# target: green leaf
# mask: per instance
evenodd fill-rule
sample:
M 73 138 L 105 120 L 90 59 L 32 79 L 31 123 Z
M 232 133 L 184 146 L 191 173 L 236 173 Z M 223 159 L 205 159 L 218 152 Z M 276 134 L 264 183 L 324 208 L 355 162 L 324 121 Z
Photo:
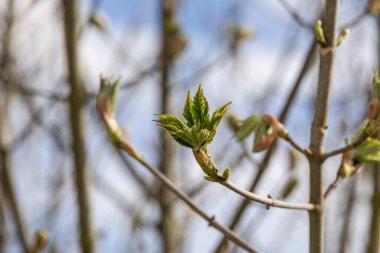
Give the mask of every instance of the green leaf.
M 219 125 L 221 121 L 221 120 L 224 116 L 228 109 L 228 107 L 232 102 L 230 101 L 221 107 L 217 108 L 212 115 L 209 125 L 208 129 L 211 130 L 216 129 Z
M 379 72 L 378 72 L 374 69 L 372 69 L 372 86 L 371 93 L 372 97 L 380 101 L 380 76 Z
M 156 114 L 154 115 L 160 118 L 159 120 L 153 120 L 155 121 L 159 124 L 158 125 L 165 129 L 166 129 L 169 131 L 173 131 L 172 129 L 182 130 L 186 129 L 186 125 L 181 121 L 181 119 L 173 115 L 165 114 Z
M 205 144 L 206 145 L 210 144 L 213 140 L 214 137 L 216 133 L 216 131 L 223 117 L 227 111 L 228 110 L 228 106 L 233 102 L 229 102 L 221 107 L 220 107 L 215 110 L 209 123 L 209 125 L 208 129 L 210 132 L 210 134 Z
M 176 132 L 176 133 L 172 135 L 175 140 L 182 145 L 189 148 L 193 149 L 196 144 L 190 132 L 190 129 L 185 129 L 187 130 L 181 130 Z
M 203 94 L 203 91 L 201 85 L 199 85 L 196 95 L 194 96 L 193 103 L 193 114 L 194 122 L 195 124 L 199 124 L 202 129 L 208 127 L 209 123 L 209 106 L 207 101 Z
M 162 127 L 164 129 L 180 144 L 186 147 L 193 148 L 193 144 L 194 144 L 189 133 L 189 129 L 178 117 L 171 115 L 162 115 L 156 114 L 155 116 L 159 117 L 159 120 L 153 120 L 156 121 L 158 126 Z
M 207 101 L 203 94 L 203 91 L 201 85 L 199 85 L 197 92 L 192 101 L 190 91 L 188 92 L 183 111 L 183 115 L 186 120 L 186 124 L 177 117 L 172 115 L 156 115 L 160 120 L 155 120 L 159 126 L 168 131 L 174 139 L 182 145 L 196 150 L 203 149 L 209 144 L 210 144 L 214 137 L 218 126 L 225 113 L 227 112 L 230 102 L 215 110 L 210 121 L 209 106 Z
M 255 131 L 254 142 L 254 146 L 255 146 L 259 143 L 260 143 L 263 138 L 267 135 L 268 125 L 265 121 L 261 119 L 255 126 L 254 133 Z
M 206 129 L 199 129 L 198 125 L 194 126 L 190 130 L 193 137 L 194 143 L 195 143 L 194 150 L 198 150 L 202 148 L 204 145 L 210 134 L 210 132 Z
M 237 132 L 235 136 L 238 141 L 241 141 L 247 138 L 254 132 L 256 127 L 257 127 L 258 123 L 262 121 L 262 119 L 260 115 L 253 115 L 244 120 L 241 126 Z
M 380 162 L 380 141 L 376 139 L 371 138 L 367 138 L 364 142 L 355 149 L 354 153 L 352 158 L 354 162 L 363 162 L 361 163 L 370 162 Z
M 188 127 L 192 127 L 194 125 L 193 112 L 193 103 L 191 98 L 191 94 L 190 91 L 188 91 L 186 100 L 185 105 L 183 111 L 183 115 L 184 117 L 187 121 L 187 125 Z

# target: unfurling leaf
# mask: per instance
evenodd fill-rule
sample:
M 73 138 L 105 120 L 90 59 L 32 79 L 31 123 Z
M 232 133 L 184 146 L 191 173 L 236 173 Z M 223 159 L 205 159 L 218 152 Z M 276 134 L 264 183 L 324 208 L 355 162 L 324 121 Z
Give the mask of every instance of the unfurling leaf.
M 216 133 L 216 131 L 231 102 L 226 104 L 221 107 L 217 108 L 210 119 L 209 108 L 208 102 L 203 94 L 203 91 L 201 85 L 199 85 L 197 92 L 192 101 L 190 91 L 188 92 L 185 104 L 183 110 L 183 115 L 186 121 L 186 124 L 178 117 L 171 115 L 155 115 L 161 119 L 154 121 L 158 122 L 158 125 L 164 129 L 180 144 L 195 150 L 203 149 L 207 149 L 207 145 L 211 143 Z
M 206 128 L 208 128 L 209 124 L 209 106 L 207 101 L 203 94 L 203 90 L 200 84 L 197 91 L 197 92 L 193 99 L 193 106 L 192 106 L 194 118 L 194 123 L 199 125 L 201 129 Z
M 354 164 L 359 163 L 376 162 L 380 162 L 380 141 L 376 139 L 371 138 L 367 138 L 364 142 L 355 149 L 352 158 Z
M 253 115 L 244 120 L 243 122 L 236 134 L 236 139 L 239 141 L 241 141 L 247 138 L 255 131 L 256 127 L 262 119 L 260 115 Z
M 266 114 L 262 116 L 258 115 L 253 115 L 244 121 L 236 134 L 237 141 L 241 141 L 248 137 L 254 132 L 254 139 L 253 152 L 258 152 L 264 150 L 270 146 L 280 133 L 284 132 L 284 127 L 273 115 Z
M 221 182 L 227 180 L 230 172 L 229 170 L 225 170 L 222 176 L 218 175 L 218 171 L 208 151 L 207 147 L 212 141 L 216 133 L 216 131 L 231 102 L 226 104 L 221 107 L 217 108 L 210 119 L 209 106 L 202 89 L 201 85 L 199 85 L 197 92 L 192 101 L 190 91 L 188 92 L 183 110 L 183 116 L 187 122 L 184 122 L 178 117 L 171 115 L 155 115 L 160 118 L 156 121 L 158 126 L 159 126 L 168 132 L 179 144 L 192 149 L 195 159 L 206 175 L 205 179 L 213 182 L 217 181 Z
M 114 117 L 114 113 L 117 101 L 119 85 L 119 80 L 113 81 L 110 79 L 101 77 L 101 83 L 99 92 L 97 98 L 97 103 L 96 107 L 100 117 L 106 128 L 108 137 L 114 144 L 118 144 L 123 141 L 125 137 L 123 132 L 116 121 Z
M 192 99 L 191 98 L 191 94 L 189 90 L 188 92 L 185 104 L 183 111 L 183 115 L 184 117 L 187 121 L 187 125 L 190 127 L 194 125 L 193 105 Z

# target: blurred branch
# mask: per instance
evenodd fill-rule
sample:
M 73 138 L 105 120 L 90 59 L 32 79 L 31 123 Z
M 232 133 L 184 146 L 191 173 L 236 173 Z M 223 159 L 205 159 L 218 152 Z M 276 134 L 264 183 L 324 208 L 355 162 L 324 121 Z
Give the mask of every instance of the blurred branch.
M 29 249 L 27 235 L 27 230 L 26 225 L 22 216 L 20 208 L 18 204 L 11 175 L 10 168 L 9 154 L 5 147 L 1 146 L 0 149 L 0 156 L 1 168 L 0 166 L 1 172 L 0 177 L 5 197 L 8 202 L 10 206 L 10 209 L 15 220 L 17 232 L 19 237 L 21 246 L 24 253 L 29 253 Z
M 79 211 L 80 241 L 81 248 L 83 253 L 91 253 L 95 252 L 95 244 L 93 239 L 90 212 L 90 206 L 88 194 L 88 185 L 86 177 L 86 160 L 84 134 L 84 118 L 85 92 L 85 88 L 80 76 L 77 49 L 77 40 L 76 36 L 77 20 L 77 2 L 74 0 L 63 0 L 64 12 L 64 22 L 65 40 L 67 59 L 67 65 L 71 90 L 70 97 L 70 103 L 69 113 L 71 126 L 72 140 L 72 148 L 75 172 L 75 181 Z
M 314 60 L 317 50 L 317 45 L 314 41 L 310 47 L 306 57 L 296 80 L 289 94 L 281 112 L 279 117 L 279 121 L 284 123 L 286 120 L 291 107 L 292 106 L 297 95 L 298 91 L 301 86 L 302 81 L 308 71 Z M 258 171 L 249 189 L 250 193 L 254 191 L 258 185 L 262 177 L 277 146 L 277 141 L 266 151 L 266 153 L 258 168 Z M 231 220 L 229 227 L 234 230 L 243 216 L 244 211 L 245 211 L 249 204 L 249 200 L 244 200 L 238 207 Z M 227 242 L 226 238 L 223 238 L 216 248 L 214 252 L 219 253 L 226 252 Z
M 372 206 L 372 213 L 370 222 L 369 233 L 369 240 L 367 246 L 367 253 L 376 253 L 380 252 L 380 166 L 377 164 L 370 169 L 372 169 L 373 177 L 372 176 L 373 181 L 373 185 Z
M 6 227 L 5 221 L 5 217 L 4 198 L 4 194 L 2 189 L 0 189 L 0 253 L 4 253 L 5 251 L 4 252 L 6 241 L 6 230 L 5 225 Z M 0 179 L 1 181 L 1 177 Z
M 349 187 L 349 191 L 348 195 L 347 204 L 345 208 L 343 209 L 344 211 L 344 220 L 342 229 L 341 234 L 339 249 L 338 253 L 347 253 L 349 248 L 349 244 L 348 244 L 351 240 L 350 225 L 353 221 L 352 216 L 354 212 L 354 207 L 356 200 L 356 191 L 357 177 L 355 177 L 351 183 Z
M 3 98 L 0 105 L 0 180 L 5 201 L 8 204 L 15 222 L 16 229 L 20 242 L 23 253 L 29 253 L 28 237 L 27 228 L 18 203 L 12 178 L 11 171 L 11 165 L 9 149 L 10 143 L 10 130 L 8 115 L 9 111 L 10 95 L 9 88 L 2 91 Z M 11 54 L 11 44 L 12 32 L 14 21 L 14 0 L 7 0 L 7 10 L 4 22 L 6 26 L 2 35 L 2 46 L 0 64 L 0 73 L 9 77 L 9 78 L 13 78 L 13 60 Z
M 286 10 L 291 17 L 301 26 L 306 28 L 311 31 L 313 31 L 313 24 L 310 24 L 305 21 L 298 13 L 297 10 L 292 7 L 287 1 L 288 0 L 279 0 L 279 2 Z
M 178 0 L 161 0 L 160 3 L 161 27 L 161 49 L 159 57 L 160 67 L 160 75 L 160 114 L 170 114 L 170 84 L 172 65 L 176 55 L 173 50 L 177 43 L 175 42 L 176 36 L 180 35 L 180 26 L 176 20 L 175 16 L 177 11 Z M 162 185 L 159 190 L 158 200 L 161 208 L 161 225 L 159 226 L 163 241 L 163 252 L 168 253 L 175 253 L 180 250 L 182 242 L 181 240 L 183 231 L 177 229 L 179 222 L 174 214 L 174 202 L 169 200 L 173 198 L 172 192 Z M 158 167 L 163 174 L 175 182 L 176 180 L 175 170 L 172 166 L 173 158 L 175 149 L 172 141 L 169 135 L 162 130 L 160 133 L 160 140 L 161 146 L 159 152 L 159 163 Z
M 328 186 L 326 191 L 324 192 L 323 197 L 326 200 L 332 191 L 336 189 L 341 182 L 343 181 L 344 177 L 342 177 L 342 176 L 338 174 L 335 180 Z

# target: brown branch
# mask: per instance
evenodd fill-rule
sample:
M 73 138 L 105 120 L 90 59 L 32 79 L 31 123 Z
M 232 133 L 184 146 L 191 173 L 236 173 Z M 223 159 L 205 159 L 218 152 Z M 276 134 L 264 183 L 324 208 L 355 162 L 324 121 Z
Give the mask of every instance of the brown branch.
M 155 177 L 159 179 L 161 183 L 182 200 L 195 212 L 208 222 L 210 226 L 214 227 L 221 232 L 230 240 L 235 243 L 240 247 L 244 249 L 249 252 L 255 253 L 256 251 L 253 249 L 245 242 L 236 235 L 233 231 L 217 222 L 215 216 L 209 216 L 202 210 L 180 189 L 166 176 L 158 169 L 146 161 L 141 154 L 136 151 L 130 144 L 124 141 L 117 146 L 122 149 L 135 159 L 142 165 L 152 173 Z
M 354 149 L 364 142 L 368 137 L 368 136 L 364 134 L 354 142 L 345 146 L 345 147 L 340 148 L 323 154 L 322 157 L 323 160 L 325 160 L 328 158 Z
M 287 134 L 279 136 L 286 141 L 295 149 L 306 156 L 310 155 L 309 154 L 305 149 L 300 146 L 290 135 L 288 132 Z
M 344 217 L 343 226 L 341 229 L 341 233 L 339 245 L 339 253 L 347 253 L 350 247 L 351 246 L 347 243 L 351 241 L 351 237 L 352 233 L 350 227 L 353 221 L 354 221 L 353 217 L 352 217 L 355 210 L 354 206 L 356 202 L 356 191 L 357 177 L 355 177 L 350 186 L 347 200 L 346 205 L 344 208 Z
M 5 220 L 4 207 L 3 198 L 4 200 L 3 193 L 3 192 L 0 188 L 0 253 L 4 253 L 6 251 L 4 251 L 6 235 Z
M 344 177 L 343 177 L 339 175 L 337 175 L 336 179 L 329 185 L 327 189 L 323 195 L 323 198 L 326 200 L 332 191 L 336 189 L 341 182 L 343 181 Z
M 317 93 L 315 111 L 311 128 L 310 143 L 310 149 L 312 153 L 308 158 L 310 167 L 310 172 L 309 176 L 310 184 L 310 202 L 321 207 L 318 211 L 309 212 L 309 239 L 309 253 L 322 253 L 324 244 L 323 240 L 324 234 L 324 213 L 323 182 L 323 165 L 324 161 L 322 157 L 324 146 L 324 142 L 327 131 L 327 126 L 328 112 L 330 100 L 330 94 L 333 72 L 333 67 L 335 59 L 336 43 L 336 35 L 338 19 L 339 0 L 326 0 L 325 12 L 324 33 L 327 43 L 326 47 L 332 49 L 327 52 L 320 52 L 320 60 Z
M 84 129 L 83 125 L 84 121 L 85 88 L 80 76 L 78 60 L 77 47 L 76 26 L 77 28 L 77 15 L 76 0 L 63 0 L 64 10 L 64 25 L 68 72 L 71 91 L 69 99 L 70 103 L 69 114 L 71 126 L 72 140 L 72 150 L 74 162 L 75 174 L 75 181 L 79 211 L 80 245 L 83 253 L 91 253 L 95 252 L 95 247 L 93 239 L 88 192 L 88 184 L 86 178 L 86 170 L 85 166 L 86 156 L 85 152 Z
M 29 248 L 27 228 L 18 202 L 14 184 L 12 179 L 10 151 L 11 136 L 10 132 L 9 119 L 7 116 L 9 112 L 10 92 L 9 83 L 3 83 L 3 85 L 7 87 L 2 93 L 2 99 L 0 99 L 0 182 L 2 188 L 0 192 L 4 198 L 1 201 L 4 209 L 7 203 L 14 219 L 17 235 L 19 237 L 21 248 L 24 253 L 29 253 Z M 0 71 L 1 75 L 5 75 L 12 79 L 14 78 L 13 62 L 11 52 L 12 36 L 12 32 L 14 21 L 14 0 L 8 0 L 5 18 L 4 17 L 5 28 L 2 35 L 2 43 L 0 65 Z
M 14 187 L 11 176 L 10 167 L 9 154 L 5 148 L 1 147 L 0 150 L 0 163 L 1 161 L 0 168 L 0 177 L 5 197 L 8 202 L 14 218 L 16 225 L 17 232 L 23 252 L 25 253 L 29 253 L 29 247 L 26 228 L 26 225 L 22 216 L 20 207 L 19 207 Z
M 177 0 L 160 0 L 161 10 L 161 49 L 159 61 L 161 69 L 160 70 L 160 100 L 161 98 L 160 111 L 161 114 L 170 114 L 170 76 L 174 59 L 172 55 L 172 47 L 173 33 L 169 31 L 168 24 L 176 24 L 175 17 L 178 3 Z M 174 214 L 174 202 L 169 200 L 173 199 L 172 192 L 165 187 L 161 186 L 159 190 L 158 200 L 161 208 L 161 223 L 159 227 L 161 231 L 163 251 L 167 253 L 175 253 L 179 251 L 181 247 L 181 230 L 177 230 L 179 220 L 177 220 Z M 175 182 L 175 172 L 172 166 L 173 161 L 174 147 L 172 140 L 168 133 L 161 131 L 160 134 L 160 142 L 161 146 L 159 152 L 159 165 L 158 167 L 162 173 Z
M 380 250 L 380 166 L 378 165 L 374 165 L 372 169 L 373 171 L 373 186 L 372 205 L 372 209 L 371 220 L 369 230 L 369 240 L 367 246 L 367 253 L 372 253 L 379 252 Z

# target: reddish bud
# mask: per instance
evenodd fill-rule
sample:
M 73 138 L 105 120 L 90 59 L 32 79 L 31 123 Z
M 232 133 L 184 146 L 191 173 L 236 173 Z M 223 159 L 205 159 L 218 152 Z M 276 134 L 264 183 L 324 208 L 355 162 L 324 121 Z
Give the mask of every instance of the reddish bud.
M 284 130 L 284 128 L 283 124 L 279 122 L 275 116 L 268 114 L 264 114 L 263 117 L 264 120 L 274 128 L 275 132 L 279 132 L 283 130 Z
M 379 103 L 377 99 L 372 99 L 370 103 L 369 102 L 368 111 L 368 117 L 371 121 L 371 119 L 376 119 L 379 112 Z

